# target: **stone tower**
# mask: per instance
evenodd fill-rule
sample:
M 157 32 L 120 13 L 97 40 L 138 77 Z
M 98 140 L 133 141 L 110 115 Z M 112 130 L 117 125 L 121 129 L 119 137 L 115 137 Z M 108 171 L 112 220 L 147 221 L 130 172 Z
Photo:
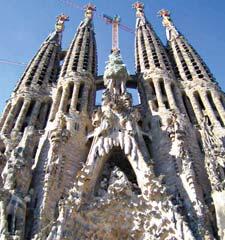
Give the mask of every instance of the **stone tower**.
M 97 54 L 93 18 L 95 6 L 91 4 L 86 5 L 84 19 L 78 27 L 70 46 L 66 52 L 61 49 L 61 42 L 64 23 L 69 18 L 63 14 L 58 17 L 54 32 L 49 35 L 29 65 L 7 104 L 0 122 L 1 135 L 0 144 L 0 239 L 7 240 L 64 240 L 102 239 L 107 240 L 135 239 L 139 240 L 172 239 L 180 240 L 225 239 L 225 152 L 224 148 L 225 98 L 206 65 L 194 49 L 175 27 L 167 10 L 162 10 L 158 13 L 162 18 L 168 41 L 168 46 L 163 45 L 144 13 L 144 5 L 137 1 L 133 6 L 136 12 L 135 49 L 136 75 L 129 75 L 121 56 L 120 49 L 113 47 L 103 76 L 97 75 Z M 135 88 L 139 92 L 141 103 L 135 106 L 128 88 Z M 95 105 L 96 92 L 100 89 L 104 89 L 100 106 Z

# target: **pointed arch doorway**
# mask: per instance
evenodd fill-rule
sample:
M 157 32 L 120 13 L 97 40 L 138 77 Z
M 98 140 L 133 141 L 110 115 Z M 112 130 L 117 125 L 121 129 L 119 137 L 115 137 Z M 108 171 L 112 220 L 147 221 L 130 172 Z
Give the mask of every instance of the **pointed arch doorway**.
M 136 175 L 127 157 L 123 151 L 120 147 L 114 147 L 110 152 L 110 153 L 106 155 L 99 173 L 95 186 L 94 191 L 94 195 L 96 196 L 100 196 L 103 191 L 107 191 L 108 188 L 111 183 L 112 176 L 113 177 L 114 177 L 116 171 L 122 172 L 125 176 L 126 180 L 128 180 L 130 185 L 133 192 L 137 194 L 141 194 L 141 190 L 138 186 Z

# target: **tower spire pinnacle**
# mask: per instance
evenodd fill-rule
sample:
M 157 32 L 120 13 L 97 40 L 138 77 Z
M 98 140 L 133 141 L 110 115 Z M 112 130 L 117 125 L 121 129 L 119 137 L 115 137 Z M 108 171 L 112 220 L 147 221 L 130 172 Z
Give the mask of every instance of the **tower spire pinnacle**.
M 167 38 L 170 42 L 173 39 L 178 37 L 179 35 L 178 31 L 177 30 L 174 25 L 174 24 L 170 16 L 171 16 L 170 11 L 165 9 L 163 9 L 158 12 L 158 14 L 161 18 L 162 16 L 162 23 L 165 28 L 166 28 L 166 32 Z
M 57 16 L 57 20 L 55 26 L 55 31 L 59 33 L 59 32 L 63 32 L 65 27 L 64 25 L 66 21 L 69 21 L 69 16 L 66 16 L 63 12 L 61 15 Z
M 135 2 L 132 6 L 135 10 L 136 8 L 136 15 L 139 19 L 140 18 L 144 16 L 144 4 L 142 2 L 139 1 Z
M 95 10 L 96 12 L 96 6 L 91 3 L 88 3 L 88 4 L 84 6 L 85 13 L 85 17 L 89 19 L 92 19 L 93 18 L 93 14 Z

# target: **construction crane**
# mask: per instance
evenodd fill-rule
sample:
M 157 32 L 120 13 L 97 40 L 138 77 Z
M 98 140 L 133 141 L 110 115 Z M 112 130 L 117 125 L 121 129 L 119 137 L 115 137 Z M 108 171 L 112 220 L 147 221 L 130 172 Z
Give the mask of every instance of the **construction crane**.
M 119 33 L 120 17 L 117 15 L 113 17 L 113 18 L 105 14 L 104 13 L 103 18 L 106 24 L 111 24 L 112 26 L 112 52 L 115 51 L 119 51 Z
M 21 62 L 13 61 L 4 59 L 0 59 L 0 64 L 14 65 L 21 66 L 25 66 L 28 64 Z
M 115 50 L 119 50 L 119 28 L 127 32 L 134 34 L 134 31 L 129 27 L 121 23 L 119 16 L 117 16 L 117 15 L 113 18 L 105 14 L 96 14 L 96 18 L 97 17 L 105 23 L 108 24 L 112 24 L 112 51 Z M 57 0 L 60 2 L 72 8 L 78 9 L 83 11 L 84 7 L 81 5 L 77 4 L 70 0 Z M 4 59 L 0 59 L 0 64 L 4 64 L 21 66 L 25 66 L 28 64 L 21 62 L 13 61 Z
M 85 8 L 81 5 L 77 4 L 70 0 L 59 0 L 57 1 L 61 2 L 66 5 L 72 8 L 74 8 L 82 10 Z M 119 26 L 121 29 L 127 32 L 135 34 L 134 33 L 134 31 L 129 27 L 125 25 L 120 23 Z M 105 16 L 110 18 L 112 17 L 107 16 L 109 15 L 103 14 L 96 14 L 97 17 L 105 22 L 106 22 Z

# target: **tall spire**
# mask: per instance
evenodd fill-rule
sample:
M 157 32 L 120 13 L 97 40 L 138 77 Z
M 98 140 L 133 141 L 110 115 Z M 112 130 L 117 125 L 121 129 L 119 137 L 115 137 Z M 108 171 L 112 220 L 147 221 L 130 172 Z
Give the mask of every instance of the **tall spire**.
M 183 80 L 204 79 L 214 80 L 212 75 L 209 69 L 195 50 L 188 42 L 184 37 L 183 35 L 179 33 L 174 24 L 171 18 L 170 13 L 168 10 L 163 9 L 159 12 L 159 16 L 163 17 L 162 18 L 162 23 L 166 30 L 167 39 L 168 39 L 171 52 L 174 58 L 180 76 Z
M 158 68 L 170 71 L 171 70 L 172 70 L 170 63 L 163 45 L 158 37 L 154 31 L 150 23 L 148 22 L 144 13 L 144 4 L 140 2 L 137 2 L 133 4 L 133 8 L 136 9 L 136 41 L 135 45 L 136 64 L 136 68 L 137 72 L 142 72 L 146 70 Z
M 49 35 L 45 41 L 44 41 L 39 50 L 30 63 L 26 69 L 20 81 L 15 90 L 16 92 L 19 88 L 24 86 L 28 87 L 33 84 L 39 86 L 50 84 L 57 81 L 56 80 L 59 68 L 60 57 L 61 47 L 62 33 L 64 29 L 64 23 L 70 19 L 63 14 L 62 14 L 57 17 L 57 20 L 55 26 L 55 30 L 51 33 Z
M 179 35 L 179 34 L 174 25 L 170 17 L 170 12 L 167 10 L 164 9 L 160 10 L 158 14 L 163 18 L 163 22 L 162 20 L 163 25 L 166 29 L 167 38 L 170 42 L 173 38 L 177 38 Z
M 84 6 L 84 15 L 85 15 L 84 19 L 80 24 L 78 28 L 74 38 L 67 53 L 61 73 L 62 77 L 72 72 L 78 72 L 82 73 L 84 72 L 88 72 L 93 75 L 97 75 L 97 62 L 96 43 L 94 29 L 92 19 L 93 19 L 94 11 L 97 9 L 94 5 L 90 3 Z
M 10 134 L 12 130 L 19 132 L 23 132 L 26 126 L 33 126 L 37 129 L 44 129 L 46 123 L 48 118 L 48 114 L 50 110 L 52 99 L 51 101 L 50 93 L 52 89 L 52 83 L 56 83 L 60 66 L 62 33 L 64 29 L 64 24 L 69 18 L 63 14 L 57 17 L 57 21 L 55 26 L 55 30 L 51 33 L 43 43 L 40 48 L 26 69 L 11 98 L 8 102 L 0 123 L 0 127 L 3 134 Z M 42 119 L 39 119 L 41 113 L 43 114 Z

